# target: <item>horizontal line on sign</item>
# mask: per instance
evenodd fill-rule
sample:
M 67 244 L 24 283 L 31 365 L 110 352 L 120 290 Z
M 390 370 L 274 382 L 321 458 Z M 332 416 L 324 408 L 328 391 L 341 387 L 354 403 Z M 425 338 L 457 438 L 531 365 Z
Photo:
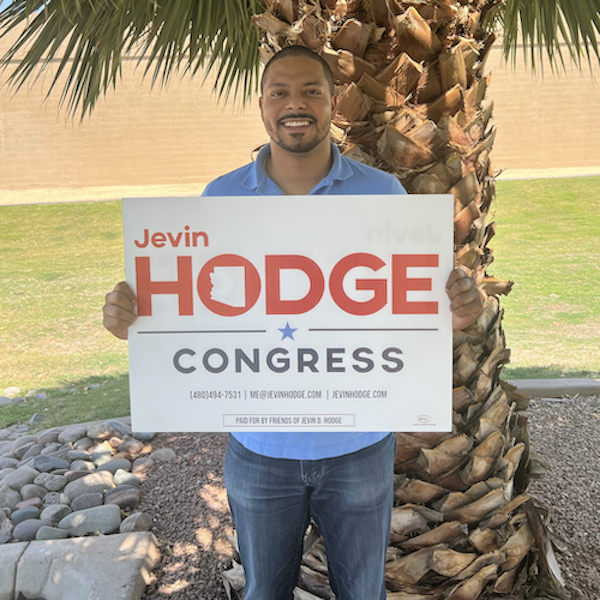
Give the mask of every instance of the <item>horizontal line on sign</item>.
M 438 331 L 438 328 L 312 328 L 308 331 L 323 332 L 344 332 L 355 331 L 360 332 L 379 331 L 386 332 L 395 331 L 408 332 L 413 331 L 417 332 L 428 331 Z
M 266 330 L 185 330 L 183 331 L 143 331 L 137 332 L 141 335 L 146 334 L 160 335 L 158 334 L 220 334 L 231 333 L 235 334 L 246 333 L 266 333 Z

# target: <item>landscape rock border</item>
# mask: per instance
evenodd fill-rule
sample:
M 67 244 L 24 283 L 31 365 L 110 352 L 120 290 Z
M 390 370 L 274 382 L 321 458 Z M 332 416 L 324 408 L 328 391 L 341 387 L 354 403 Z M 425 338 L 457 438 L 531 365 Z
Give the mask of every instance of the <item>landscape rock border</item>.
M 149 530 L 152 524 L 150 517 L 136 511 L 140 498 L 139 485 L 146 472 L 158 462 L 168 462 L 176 456 L 172 449 L 166 448 L 155 449 L 151 443 L 155 433 L 132 433 L 129 416 L 125 418 L 59 427 L 43 431 L 33 435 L 23 432 L 19 435 L 10 434 L 10 439 L 0 439 L 0 546 L 12 542 L 39 540 L 51 540 L 90 535 L 105 535 Z

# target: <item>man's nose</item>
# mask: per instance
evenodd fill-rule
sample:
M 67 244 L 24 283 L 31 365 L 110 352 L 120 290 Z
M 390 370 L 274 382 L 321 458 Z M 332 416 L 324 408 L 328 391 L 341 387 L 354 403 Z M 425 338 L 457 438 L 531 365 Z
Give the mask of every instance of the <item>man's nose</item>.
M 288 95 L 286 106 L 290 109 L 306 108 L 306 101 L 305 97 L 302 93 L 298 92 L 293 92 Z

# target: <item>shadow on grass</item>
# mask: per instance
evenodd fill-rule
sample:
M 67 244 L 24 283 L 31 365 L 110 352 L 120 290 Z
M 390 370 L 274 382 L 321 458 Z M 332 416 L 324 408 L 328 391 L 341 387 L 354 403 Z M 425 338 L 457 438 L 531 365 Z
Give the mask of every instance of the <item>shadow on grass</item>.
M 129 377 L 127 373 L 114 376 L 94 376 L 74 381 L 60 388 L 48 388 L 37 390 L 38 394 L 44 393 L 48 398 L 43 399 L 34 395 L 21 402 L 0 406 L 0 427 L 6 427 L 15 424 L 28 424 L 33 415 L 38 414 L 44 417 L 42 422 L 30 429 L 32 431 L 84 422 L 127 416 L 130 414 L 129 395 Z
M 502 379 L 552 379 L 575 378 L 586 378 L 593 379 L 600 378 L 600 373 L 597 371 L 571 369 L 557 365 L 548 365 L 550 366 L 530 367 L 512 367 L 508 366 L 503 370 Z

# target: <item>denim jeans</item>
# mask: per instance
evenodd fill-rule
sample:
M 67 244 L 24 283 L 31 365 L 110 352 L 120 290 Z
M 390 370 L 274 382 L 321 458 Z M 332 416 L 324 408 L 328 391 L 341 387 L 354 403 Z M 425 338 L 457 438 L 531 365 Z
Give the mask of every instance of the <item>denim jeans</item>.
M 311 517 L 315 519 L 324 538 L 331 586 L 337 600 L 385 600 L 384 568 L 393 504 L 393 471 L 396 437 L 392 434 L 377 443 L 357 452 L 339 457 L 310 461 L 269 458 L 249 451 L 230 435 L 224 474 L 229 502 L 237 531 L 241 558 L 246 574 L 245 600 L 292 600 L 299 573 L 304 533 Z

